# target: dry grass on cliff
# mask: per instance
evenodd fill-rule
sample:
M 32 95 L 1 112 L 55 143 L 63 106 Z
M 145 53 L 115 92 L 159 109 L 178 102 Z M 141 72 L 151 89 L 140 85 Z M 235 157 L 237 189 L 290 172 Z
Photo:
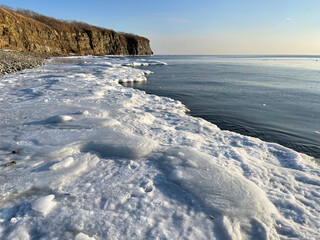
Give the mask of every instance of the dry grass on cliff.
M 107 29 L 91 25 L 87 23 L 79 21 L 69 20 L 59 20 L 55 18 L 51 17 L 45 16 L 36 12 L 26 9 L 19 8 L 15 9 L 8 6 L 0 5 L 0 8 L 3 8 L 7 10 L 15 12 L 24 16 L 27 17 L 31 18 L 48 26 L 58 31 L 68 32 L 76 30 L 89 31 L 97 30 L 101 31 L 116 32 L 113 30 Z
M 111 29 L 108 29 L 92 25 L 89 24 L 81 21 L 69 20 L 59 20 L 55 18 L 46 16 L 43 15 L 38 13 L 31 10 L 19 8 L 15 9 L 11 7 L 4 5 L 0 5 L 0 8 L 4 8 L 5 9 L 22 15 L 33 19 L 54 29 L 59 32 L 70 32 L 79 31 L 77 32 L 85 31 L 85 32 L 97 30 L 102 32 L 117 33 L 122 35 L 126 37 L 127 38 L 144 38 L 131 33 L 117 32 Z
M 75 27 L 84 31 L 96 30 L 103 31 L 107 31 L 116 32 L 113 30 L 107 29 L 96 26 L 91 25 L 87 23 L 81 21 L 69 20 L 68 21 L 64 21 L 71 25 Z
M 46 25 L 58 31 L 68 32 L 75 29 L 73 29 L 75 27 L 71 25 L 64 21 L 56 19 L 56 18 L 45 16 L 43 15 L 30 10 L 18 8 L 14 11 L 24 16 L 29 17 Z
M 90 30 L 97 29 L 102 30 L 106 30 L 108 29 L 99 28 L 83 22 L 59 20 L 55 18 L 46 16 L 43 15 L 38 13 L 31 10 L 19 8 L 15 9 L 11 7 L 4 5 L 0 5 L 0 8 L 6 9 L 6 10 L 14 12 L 24 16 L 27 17 L 31 18 L 52 28 L 58 31 L 62 31 L 67 32 L 73 30 Z

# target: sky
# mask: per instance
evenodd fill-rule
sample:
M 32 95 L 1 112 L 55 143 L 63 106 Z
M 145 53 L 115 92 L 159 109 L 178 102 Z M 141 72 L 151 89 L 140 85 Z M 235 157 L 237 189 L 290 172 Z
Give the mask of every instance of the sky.
M 192 0 L 85 0 L 40 0 L 2 0 L 0 4 L 7 5 L 11 7 L 29 9 L 59 19 L 84 21 L 88 23 L 122 32 L 128 32 L 147 37 L 151 43 L 151 47 L 155 54 L 215 55 L 226 54 L 269 54 L 320 55 L 320 0 L 314 0 Z

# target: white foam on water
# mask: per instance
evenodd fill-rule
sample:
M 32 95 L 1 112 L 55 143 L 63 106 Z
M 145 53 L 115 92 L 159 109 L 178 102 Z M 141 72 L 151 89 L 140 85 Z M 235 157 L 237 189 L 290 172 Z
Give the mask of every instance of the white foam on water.
M 168 98 L 149 95 L 141 91 L 121 86 L 120 82 L 145 81 L 148 71 L 131 67 L 157 64 L 165 65 L 150 58 L 104 57 L 82 56 L 83 57 L 56 58 L 49 61 L 47 65 L 27 71 L 23 74 L 16 73 L 1 78 L 0 126 L 1 130 L 0 145 L 1 166 L 0 183 L 0 239 L 227 239 L 320 239 L 320 170 L 312 158 L 276 144 L 263 142 L 257 139 L 222 130 L 205 120 L 187 115 L 187 109 L 181 102 Z M 18 150 L 19 154 L 10 154 L 14 150 Z M 6 164 L 15 161 L 14 165 Z

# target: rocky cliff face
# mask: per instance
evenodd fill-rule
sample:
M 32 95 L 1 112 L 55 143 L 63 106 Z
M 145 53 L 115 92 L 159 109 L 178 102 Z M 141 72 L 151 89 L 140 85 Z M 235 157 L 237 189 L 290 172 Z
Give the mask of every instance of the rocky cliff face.
M 70 23 L 43 16 L 35 13 L 25 12 L 20 13 L 2 8 L 0 8 L 0 48 L 41 53 L 45 53 L 51 55 L 73 55 L 71 54 L 84 55 L 90 54 L 99 55 L 152 55 L 152 51 L 149 44 L 149 40 L 143 37 L 127 34 L 121 34 L 114 31 L 100 28 L 83 23 L 72 22 Z

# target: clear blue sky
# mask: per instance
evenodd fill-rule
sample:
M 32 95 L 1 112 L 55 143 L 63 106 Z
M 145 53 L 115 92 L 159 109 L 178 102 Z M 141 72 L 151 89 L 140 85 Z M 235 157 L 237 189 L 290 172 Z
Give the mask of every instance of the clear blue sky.
M 91 24 L 112 29 L 118 31 L 129 32 L 144 36 L 150 39 L 155 54 L 316 54 L 320 55 L 320 0 L 192 0 L 90 0 L 57 0 L 53 1 L 37 0 L 2 0 L 0 4 L 28 9 L 60 19 L 68 19 L 84 21 Z

